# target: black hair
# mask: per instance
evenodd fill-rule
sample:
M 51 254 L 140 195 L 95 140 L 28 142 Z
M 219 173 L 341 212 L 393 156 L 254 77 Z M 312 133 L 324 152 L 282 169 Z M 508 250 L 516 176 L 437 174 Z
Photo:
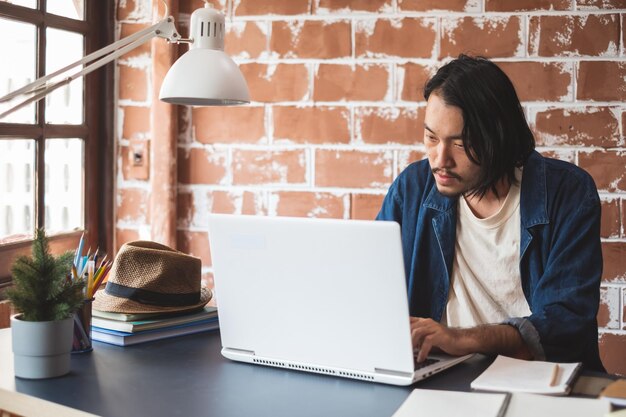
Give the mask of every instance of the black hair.
M 482 198 L 490 189 L 497 195 L 496 184 L 503 178 L 507 178 L 510 184 L 515 184 L 515 168 L 523 165 L 535 147 L 535 141 L 524 115 L 522 107 L 512 83 L 505 73 L 494 63 L 483 57 L 471 57 L 463 54 L 439 69 L 435 75 L 425 84 L 424 95 L 426 100 L 435 92 L 446 104 L 460 108 L 462 112 L 464 125 L 462 132 L 462 138 L 465 151 L 469 159 L 480 166 L 480 176 L 476 187 L 468 193 Z

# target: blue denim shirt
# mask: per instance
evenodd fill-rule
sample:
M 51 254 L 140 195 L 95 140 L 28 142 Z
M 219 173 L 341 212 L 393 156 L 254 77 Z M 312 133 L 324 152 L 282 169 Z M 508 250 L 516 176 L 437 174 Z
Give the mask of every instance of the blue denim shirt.
M 543 157 L 534 151 L 524 166 L 521 187 L 520 215 L 521 219 L 520 250 L 520 271 L 523 291 L 532 313 L 527 317 L 513 317 L 505 322 L 517 328 L 536 359 L 565 362 L 581 361 L 587 369 L 604 371 L 599 357 L 597 319 L 602 262 L 600 238 L 600 202 L 593 179 L 584 170 L 566 162 Z M 440 321 L 447 303 L 455 246 L 458 197 L 446 197 L 438 192 L 428 161 L 424 160 L 409 165 L 398 177 L 390 187 L 377 219 L 397 221 L 401 227 L 403 252 L 411 316 L 431 318 Z

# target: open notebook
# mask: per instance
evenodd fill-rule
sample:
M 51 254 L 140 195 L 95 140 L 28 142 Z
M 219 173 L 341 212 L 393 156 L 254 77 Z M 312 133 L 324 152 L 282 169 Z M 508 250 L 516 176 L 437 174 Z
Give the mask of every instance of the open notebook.
M 408 385 L 469 358 L 443 355 L 429 357 L 427 363 L 415 364 L 410 332 L 409 313 L 399 224 L 391 222 L 223 215 L 209 215 L 209 237 L 214 269 L 215 290 L 220 322 L 222 353 L 226 358 L 256 364 L 399 385 Z
M 552 417 L 557 416 L 580 417 L 604 417 L 611 409 L 609 401 L 601 399 L 595 399 L 564 397 L 556 397 L 532 394 L 518 393 L 483 393 L 436 390 L 414 389 L 409 396 L 392 417 L 438 416 L 455 417 L 467 417 L 468 415 L 486 417 Z
M 527 361 L 499 355 L 494 362 L 478 377 L 471 384 L 471 389 L 487 391 L 518 392 L 555 395 L 567 395 L 571 390 L 574 380 L 581 368 L 581 363 L 558 363 L 539 361 Z

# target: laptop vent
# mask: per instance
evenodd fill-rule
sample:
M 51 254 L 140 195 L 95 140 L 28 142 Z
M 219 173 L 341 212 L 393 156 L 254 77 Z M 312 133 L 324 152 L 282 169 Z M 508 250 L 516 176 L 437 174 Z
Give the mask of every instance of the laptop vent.
M 285 367 L 285 363 L 275 361 L 263 360 L 254 358 L 252 362 L 257 363 L 265 365 L 280 367 Z
M 309 366 L 293 364 L 275 361 L 253 358 L 253 362 L 256 363 L 269 366 L 273 366 L 287 368 L 297 370 L 312 372 L 324 374 L 354 378 L 366 380 L 374 380 L 373 376 L 350 372 L 340 371 L 336 371 L 331 369 L 320 367 Z
M 346 377 L 355 378 L 366 380 L 374 380 L 374 377 L 372 376 L 362 374 L 347 372 L 339 371 L 341 372 L 337 372 L 338 375 Z

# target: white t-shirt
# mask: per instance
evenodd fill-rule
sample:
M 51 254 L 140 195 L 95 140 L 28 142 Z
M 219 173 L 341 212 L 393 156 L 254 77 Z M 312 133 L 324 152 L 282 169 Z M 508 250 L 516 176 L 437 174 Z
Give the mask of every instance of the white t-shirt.
M 511 186 L 508 194 L 500 210 L 490 217 L 483 219 L 478 218 L 474 215 L 463 197 L 459 198 L 455 251 L 451 281 L 446 310 L 441 323 L 455 327 L 472 327 L 480 324 L 499 323 L 511 317 L 524 317 L 530 315 L 530 309 L 522 291 L 519 267 L 520 247 L 520 191 L 521 169 L 517 169 L 515 173 L 519 183 Z

